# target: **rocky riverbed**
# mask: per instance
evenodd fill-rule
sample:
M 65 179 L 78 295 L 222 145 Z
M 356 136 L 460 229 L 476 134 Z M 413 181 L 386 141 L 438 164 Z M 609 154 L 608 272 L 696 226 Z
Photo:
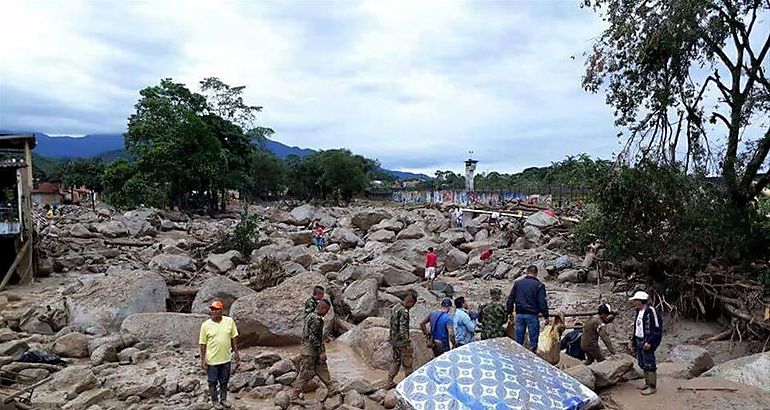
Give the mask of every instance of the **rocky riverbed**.
M 565 247 L 566 228 L 555 220 L 539 217 L 504 220 L 499 227 L 488 226 L 485 215 L 465 220 L 462 228 L 452 228 L 448 209 L 395 207 L 388 204 L 359 203 L 347 207 L 287 206 L 255 206 L 212 218 L 145 208 L 122 213 L 108 208 L 59 207 L 59 214 L 40 223 L 41 279 L 29 286 L 14 286 L 0 295 L 0 369 L 6 379 L 41 380 L 50 377 L 51 381 L 34 390 L 31 407 L 37 409 L 208 409 L 205 378 L 197 366 L 197 334 L 211 300 L 221 298 L 240 328 L 243 365 L 232 377 L 230 386 L 237 409 L 373 409 L 394 407 L 394 392 L 381 390 L 390 356 L 387 327 L 390 309 L 406 291 L 416 291 L 419 297 L 411 314 L 417 366 L 431 359 L 417 325 L 446 296 L 466 296 L 473 309 L 487 300 L 491 285 L 507 290 L 528 265 L 537 265 L 547 286 L 551 310 L 591 311 L 601 302 L 609 302 L 622 314 L 610 328 L 616 345 L 625 345 L 633 315 L 626 299 L 629 286 L 597 255 L 571 254 Z M 768 408 L 770 393 L 760 389 L 770 375 L 770 365 L 750 367 L 770 361 L 768 354 L 731 363 L 762 348 L 747 342 L 702 342 L 723 329 L 719 325 L 668 319 L 661 353 L 661 380 L 678 385 L 707 371 L 712 388 L 729 379 L 740 384 L 739 391 L 708 391 L 727 402 L 743 403 L 743 408 Z M 302 336 L 302 306 L 315 284 L 325 286 L 334 309 L 326 318 L 330 371 L 345 387 L 345 394 L 328 397 L 323 389 L 294 401 L 285 392 L 297 374 L 297 344 Z M 636 408 L 623 384 L 642 377 L 629 355 L 619 355 L 606 362 L 587 367 L 565 356 L 559 365 L 618 408 Z M 246 213 L 257 216 L 253 242 L 260 245 L 248 254 L 222 246 Z M 439 256 L 439 277 L 431 290 L 421 280 L 425 250 L 433 246 Z M 57 364 L 18 362 L 21 354 L 32 351 L 54 354 L 63 360 Z M 313 247 L 311 228 L 317 221 L 326 226 L 329 245 L 323 253 Z M 493 257 L 484 264 L 479 257 L 484 249 L 493 249 Z M 683 408 L 663 399 L 659 408 Z

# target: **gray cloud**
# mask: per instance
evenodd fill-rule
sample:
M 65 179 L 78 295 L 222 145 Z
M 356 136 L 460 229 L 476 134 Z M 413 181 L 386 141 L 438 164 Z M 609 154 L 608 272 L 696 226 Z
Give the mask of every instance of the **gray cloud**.
M 42 29 L 34 36 L 20 36 L 0 45 L 0 128 L 33 129 L 53 134 L 76 134 L 123 131 L 141 89 L 169 76 L 194 88 L 202 77 L 217 76 L 232 84 L 245 85 L 248 101 L 265 107 L 259 121 L 276 130 L 276 138 L 286 144 L 319 149 L 343 147 L 380 160 L 386 167 L 430 173 L 437 168 L 460 170 L 469 149 L 481 160 L 480 169 L 495 169 L 506 172 L 546 164 L 580 152 L 607 157 L 616 147 L 611 112 L 604 106 L 602 96 L 587 95 L 580 87 L 581 63 L 579 56 L 601 29 L 601 20 L 572 2 L 378 2 L 225 2 L 221 3 L 170 2 L 78 3 L 78 8 L 52 3 L 11 3 L 6 20 L 21 30 L 31 19 Z

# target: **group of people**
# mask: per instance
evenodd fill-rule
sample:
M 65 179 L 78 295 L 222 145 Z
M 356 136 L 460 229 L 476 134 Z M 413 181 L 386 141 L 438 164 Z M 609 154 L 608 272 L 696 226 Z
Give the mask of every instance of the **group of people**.
M 545 286 L 537 277 L 537 266 L 528 266 L 525 277 L 514 282 L 505 305 L 501 302 L 502 292 L 498 287 L 490 289 L 490 302 L 480 305 L 477 313 L 470 311 L 468 301 L 462 296 L 455 299 L 444 298 L 436 311 L 432 312 L 420 322 L 420 327 L 435 358 L 453 349 L 474 342 L 478 323 L 481 327 L 481 340 L 503 337 L 510 317 L 515 312 L 515 341 L 524 346 L 525 333 L 529 333 L 529 349 L 537 351 L 541 315 L 548 323 L 549 317 Z M 223 315 L 225 303 L 215 299 L 210 306 L 211 317 L 201 325 L 199 337 L 201 368 L 206 371 L 211 400 L 215 409 L 231 408 L 231 404 L 227 399 L 230 372 L 237 369 L 240 362 L 237 327 L 232 318 Z M 295 392 L 305 392 L 312 377 L 318 376 L 331 395 L 340 390 L 329 374 L 324 335 L 324 317 L 332 306 L 325 298 L 325 288 L 316 285 L 304 305 L 304 324 L 299 373 L 293 384 Z M 642 395 L 655 394 L 657 385 L 655 352 L 662 339 L 662 321 L 656 309 L 649 304 L 649 294 L 639 290 L 630 298 L 637 312 L 630 346 L 646 376 Z M 414 369 L 414 355 L 410 331 L 410 309 L 417 303 L 417 294 L 410 291 L 391 309 L 389 338 L 393 353 L 386 388 L 395 387 L 395 378 L 402 368 L 407 377 Z M 609 304 L 602 304 L 582 328 L 581 334 L 576 338 L 568 334 L 562 346 L 571 355 L 585 360 L 586 364 L 606 360 L 598 344 L 601 338 L 611 355 L 616 352 L 605 326 L 613 321 L 616 315 Z

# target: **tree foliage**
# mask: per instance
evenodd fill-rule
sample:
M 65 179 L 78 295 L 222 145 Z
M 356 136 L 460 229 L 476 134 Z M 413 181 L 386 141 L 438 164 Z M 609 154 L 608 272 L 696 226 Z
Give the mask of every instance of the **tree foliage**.
M 585 5 L 601 14 L 608 25 L 588 56 L 583 86 L 592 93 L 606 89 L 606 102 L 615 109 L 616 124 L 628 131 L 625 155 L 637 154 L 638 158 L 649 158 L 672 164 L 682 161 L 686 170 L 694 169 L 702 173 L 718 168 L 733 202 L 746 205 L 770 180 L 770 175 L 759 175 L 767 160 L 770 144 L 770 84 L 767 65 L 770 42 L 769 2 L 765 0 L 674 0 L 664 1 L 586 0 Z M 684 160 L 677 158 L 677 151 L 681 146 L 687 151 Z
M 288 176 L 288 193 L 298 198 L 339 199 L 348 201 L 355 196 L 363 194 L 370 182 L 370 176 L 379 166 L 378 162 L 367 159 L 362 156 L 352 154 L 349 150 L 341 149 L 336 149 L 317 152 L 303 158 L 292 156 L 287 158 Z
M 72 160 L 62 164 L 57 169 L 58 178 L 67 187 L 83 187 L 98 192 L 103 191 L 102 178 L 105 168 L 105 164 L 98 158 L 96 159 L 84 159 Z
M 646 160 L 634 167 L 619 167 L 600 180 L 600 187 L 594 191 L 591 209 L 576 229 L 574 239 L 577 246 L 584 247 L 597 239 L 601 241 L 611 259 L 634 258 L 656 264 L 659 268 L 655 273 L 660 280 L 664 280 L 666 274 L 687 274 L 697 272 L 713 261 L 729 263 L 742 263 L 764 255 L 770 246 L 770 220 L 755 209 L 747 209 L 733 203 L 729 195 L 721 186 L 710 183 L 701 176 L 685 173 L 682 169 Z

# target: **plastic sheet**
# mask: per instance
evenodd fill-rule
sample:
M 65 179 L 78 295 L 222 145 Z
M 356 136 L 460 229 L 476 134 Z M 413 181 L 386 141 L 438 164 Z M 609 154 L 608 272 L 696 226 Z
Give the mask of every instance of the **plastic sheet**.
M 418 410 L 451 409 L 455 410 L 520 409 L 539 410 L 562 409 L 589 409 L 598 406 L 600 400 L 595 393 L 571 377 L 508 338 L 498 338 L 472 343 L 446 353 L 423 366 L 399 383 L 396 390 L 401 406 L 406 409 Z

